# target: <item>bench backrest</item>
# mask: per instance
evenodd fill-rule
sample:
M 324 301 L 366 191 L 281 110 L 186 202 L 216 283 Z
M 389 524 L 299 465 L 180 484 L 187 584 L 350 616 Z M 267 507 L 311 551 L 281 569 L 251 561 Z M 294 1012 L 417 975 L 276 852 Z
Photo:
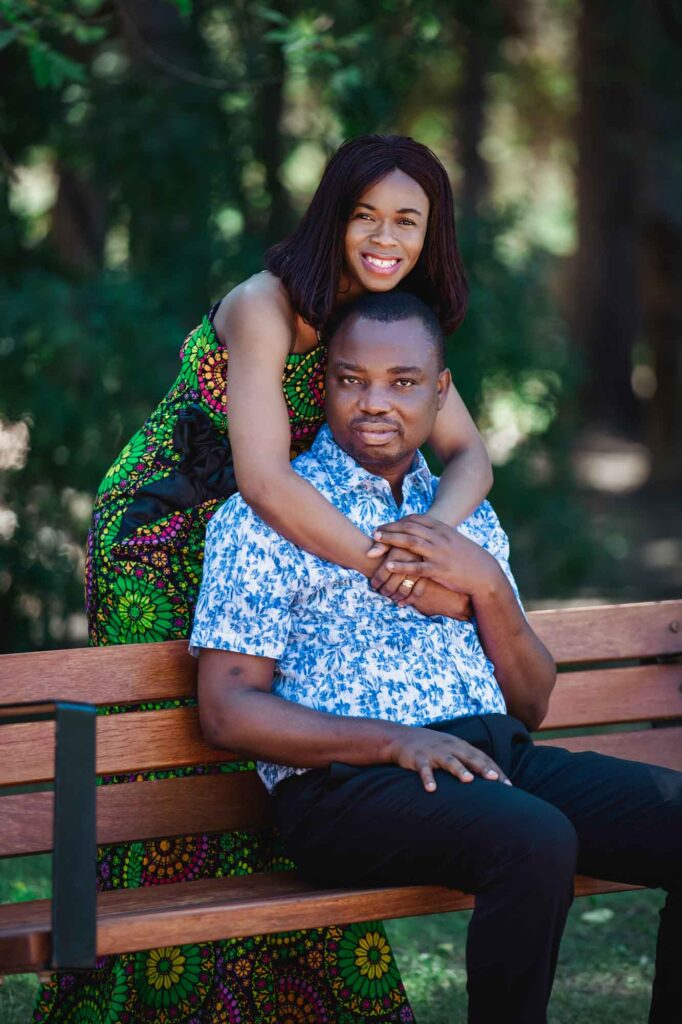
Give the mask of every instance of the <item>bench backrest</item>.
M 591 749 L 682 769 L 682 600 L 650 603 L 533 612 L 530 623 L 553 654 L 561 672 L 540 737 L 542 741 L 579 749 Z M 132 706 L 195 696 L 196 664 L 183 641 L 8 655 L 0 657 L 0 703 L 53 699 Z M 222 773 L 103 786 L 98 789 L 98 843 L 262 826 L 270 821 L 270 803 L 254 772 L 226 771 Z M 135 777 L 136 773 L 160 772 L 170 768 L 230 762 L 233 755 L 210 748 L 202 739 L 195 707 L 182 706 L 168 710 L 133 710 L 97 718 L 97 766 L 99 774 Z M 0 738 L 0 792 L 53 778 L 54 726 L 47 721 L 3 726 Z M 52 794 L 48 792 L 12 792 L 1 801 L 0 857 L 52 849 Z M 542 738 L 542 732 L 573 729 L 571 736 Z

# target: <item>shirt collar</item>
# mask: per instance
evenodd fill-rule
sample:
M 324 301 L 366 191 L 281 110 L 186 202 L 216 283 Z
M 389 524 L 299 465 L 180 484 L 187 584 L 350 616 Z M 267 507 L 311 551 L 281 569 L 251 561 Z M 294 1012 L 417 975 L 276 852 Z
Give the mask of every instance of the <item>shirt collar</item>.
M 378 491 L 385 492 L 389 485 L 385 479 L 364 469 L 347 453 L 339 446 L 332 436 L 329 426 L 325 423 L 321 426 L 311 447 L 311 452 L 320 463 L 334 483 L 336 490 L 348 491 L 358 487 L 370 487 Z M 432 476 L 422 452 L 417 449 L 410 471 L 406 474 L 403 484 L 403 493 L 405 497 L 413 487 L 421 485 L 430 496 L 432 488 Z

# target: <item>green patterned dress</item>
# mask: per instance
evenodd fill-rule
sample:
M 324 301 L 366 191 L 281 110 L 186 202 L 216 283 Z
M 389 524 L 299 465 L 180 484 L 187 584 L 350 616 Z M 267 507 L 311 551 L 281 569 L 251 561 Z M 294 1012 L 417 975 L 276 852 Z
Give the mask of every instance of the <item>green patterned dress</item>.
M 205 527 L 218 505 L 236 490 L 227 430 L 226 390 L 227 352 L 217 338 L 210 313 L 182 344 L 180 373 L 168 394 L 111 466 L 97 494 L 88 542 L 86 573 L 86 600 L 91 645 L 160 641 L 188 637 L 201 578 Z M 383 926 L 380 922 L 158 949 L 101 959 L 96 971 L 75 975 L 63 973 L 41 987 L 32 1024 L 323 1024 L 409 1024 L 414 1021 Z M 98 883 L 100 891 L 291 868 L 272 833 L 235 832 L 156 839 L 99 848 Z M 309 447 L 323 419 L 325 348 L 321 342 L 312 351 L 287 357 L 282 384 L 290 420 L 293 457 Z M 253 763 L 227 764 L 102 778 L 99 784 L 126 785 L 148 778 L 254 770 Z M 174 702 L 105 708 L 101 713 L 118 713 L 180 705 Z

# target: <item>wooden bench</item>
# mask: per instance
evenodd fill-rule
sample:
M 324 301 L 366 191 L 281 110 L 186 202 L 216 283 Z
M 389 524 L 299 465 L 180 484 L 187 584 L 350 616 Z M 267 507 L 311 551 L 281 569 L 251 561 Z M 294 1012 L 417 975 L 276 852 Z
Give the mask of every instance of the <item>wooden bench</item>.
M 542 731 L 572 729 L 572 735 L 539 739 L 578 751 L 589 749 L 682 769 L 682 600 L 654 603 L 536 612 L 530 616 L 533 627 L 553 653 L 562 671 Z M 291 871 L 106 892 L 97 895 L 97 955 L 271 932 L 466 909 L 474 905 L 471 896 L 441 887 L 319 888 L 305 882 Z M 184 642 L 8 655 L 0 658 L 0 704 L 59 699 L 103 705 L 193 696 L 196 668 Z M 207 831 L 262 828 L 270 821 L 270 801 L 254 772 L 219 774 L 101 786 L 97 790 L 97 841 L 102 844 Z M 53 797 L 51 792 L 18 792 L 16 788 L 53 779 L 54 727 L 48 720 L 4 725 L 0 731 L 0 791 L 10 789 L 1 802 L 0 857 L 46 852 L 52 848 Z M 135 712 L 97 717 L 97 771 L 104 775 L 227 761 L 232 756 L 208 747 L 200 734 L 195 707 Z M 52 964 L 50 903 L 49 899 L 0 906 L 0 972 L 42 972 Z M 581 876 L 575 880 L 577 895 L 631 888 Z M 629 731 L 602 730 L 617 723 Z

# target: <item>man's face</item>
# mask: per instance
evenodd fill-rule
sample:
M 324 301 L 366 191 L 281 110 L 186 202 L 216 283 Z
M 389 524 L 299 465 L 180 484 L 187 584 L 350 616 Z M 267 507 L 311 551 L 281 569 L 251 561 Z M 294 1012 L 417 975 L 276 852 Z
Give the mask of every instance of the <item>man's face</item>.
M 430 436 L 438 411 L 443 405 L 450 382 L 449 370 L 439 371 L 437 352 L 422 322 L 416 317 L 388 324 L 351 315 L 333 338 L 330 349 L 326 383 L 327 393 L 326 403 L 327 421 L 336 442 L 364 468 L 378 475 L 409 470 L 415 451 Z

